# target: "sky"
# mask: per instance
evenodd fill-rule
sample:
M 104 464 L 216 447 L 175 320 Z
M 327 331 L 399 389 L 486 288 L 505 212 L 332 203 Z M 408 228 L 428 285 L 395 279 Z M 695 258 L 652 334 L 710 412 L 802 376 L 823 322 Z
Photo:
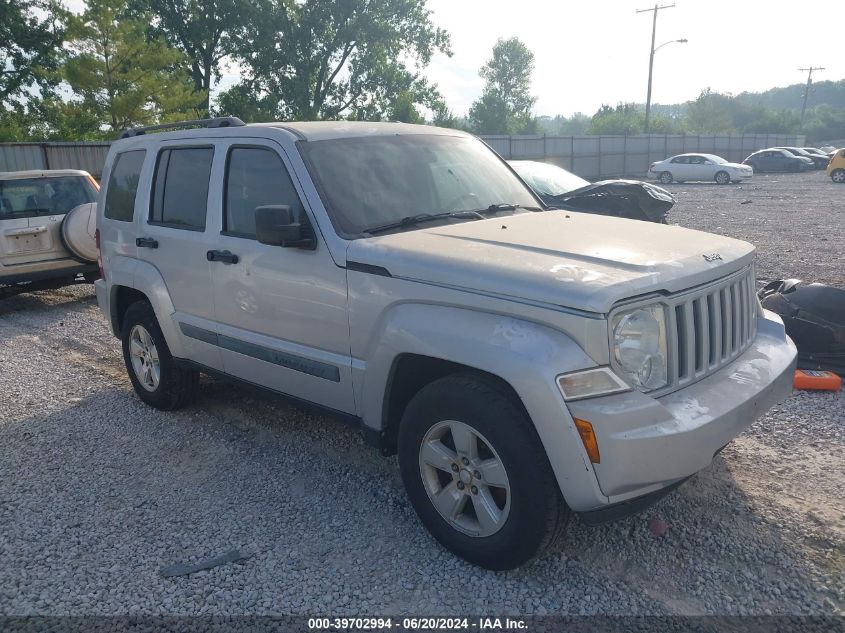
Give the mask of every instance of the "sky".
M 451 33 L 453 56 L 437 54 L 423 73 L 439 87 L 452 111 L 463 116 L 484 88 L 477 71 L 489 58 L 497 38 L 519 37 L 535 54 L 535 70 L 532 83 L 536 115 L 593 113 L 603 104 L 645 102 L 652 21 L 650 12 L 637 14 L 635 10 L 655 6 L 644 0 L 427 0 L 435 24 Z M 772 0 L 676 0 L 676 7 L 659 11 L 655 46 L 676 39 L 688 39 L 687 44 L 671 43 L 655 54 L 652 102 L 668 104 L 692 100 L 706 87 L 722 93 L 756 92 L 806 81 L 806 74 L 797 69 L 818 65 L 827 69 L 814 74 L 814 80 L 837 80 L 845 78 L 845 57 L 842 53 L 841 31 L 845 20 L 845 3 L 810 0 L 800 3 Z M 230 65 L 215 92 L 238 81 L 239 68 Z M 78 12 L 85 0 L 66 0 L 66 4 Z

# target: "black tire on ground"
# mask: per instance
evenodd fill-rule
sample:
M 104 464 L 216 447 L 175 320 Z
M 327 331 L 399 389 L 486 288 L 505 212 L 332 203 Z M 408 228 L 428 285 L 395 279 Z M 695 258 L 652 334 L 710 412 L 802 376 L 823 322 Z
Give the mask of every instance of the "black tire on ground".
M 831 172 L 831 178 L 834 183 L 841 184 L 845 183 L 845 169 L 836 169 Z
M 718 184 L 725 185 L 729 184 L 731 180 L 730 176 L 726 171 L 720 171 L 715 174 L 715 180 Z
M 136 393 L 142 401 L 155 408 L 165 410 L 173 410 L 185 406 L 194 400 L 198 392 L 199 378 L 198 372 L 181 368 L 175 364 L 152 307 L 147 301 L 138 301 L 129 306 L 124 317 L 121 330 L 122 350 L 127 371 Z M 157 350 L 160 369 L 160 378 L 157 387 L 150 391 L 141 384 L 132 365 L 130 357 L 130 335 L 134 325 L 140 325 L 148 332 Z
M 659 181 L 664 184 L 671 184 L 673 181 L 673 177 L 671 173 L 667 171 L 664 171 L 659 174 Z
M 398 438 L 398 451 L 401 474 L 409 498 L 422 523 L 443 546 L 471 563 L 493 570 L 513 569 L 542 554 L 558 541 L 571 514 L 563 500 L 543 446 L 523 407 L 507 389 L 487 377 L 471 373 L 460 373 L 439 379 L 422 388 L 409 403 L 401 420 Z M 486 537 L 473 536 L 459 530 L 444 519 L 430 500 L 420 467 L 420 450 L 427 433 L 437 424 L 446 420 L 462 422 L 481 434 L 498 455 L 505 469 L 510 487 L 510 509 L 502 526 L 494 533 Z

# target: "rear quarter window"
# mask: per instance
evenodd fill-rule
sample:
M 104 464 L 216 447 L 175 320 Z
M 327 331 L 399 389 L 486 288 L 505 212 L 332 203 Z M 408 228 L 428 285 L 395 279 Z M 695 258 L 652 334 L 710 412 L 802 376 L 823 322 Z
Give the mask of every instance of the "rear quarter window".
M 126 152 L 117 155 L 109 177 L 107 188 L 104 213 L 104 217 L 114 220 L 129 222 L 133 221 L 135 204 L 141 170 L 147 150 L 134 150 Z

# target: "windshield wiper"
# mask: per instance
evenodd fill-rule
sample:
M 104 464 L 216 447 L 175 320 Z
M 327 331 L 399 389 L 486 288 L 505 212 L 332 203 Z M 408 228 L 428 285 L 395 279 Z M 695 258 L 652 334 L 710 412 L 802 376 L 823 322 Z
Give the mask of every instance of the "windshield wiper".
M 495 203 L 497 204 L 492 204 L 483 209 L 476 209 L 474 212 L 485 215 L 490 215 L 502 211 L 514 211 L 518 209 L 523 209 L 531 211 L 542 211 L 541 207 L 531 206 L 527 206 L 510 203 Z
M 431 214 L 425 213 L 412 216 L 407 216 L 397 221 L 363 229 L 362 233 L 369 234 L 373 234 L 395 229 L 406 228 L 426 222 L 434 221 L 446 218 L 464 218 L 483 219 L 484 217 L 481 212 L 472 210 L 460 211 Z

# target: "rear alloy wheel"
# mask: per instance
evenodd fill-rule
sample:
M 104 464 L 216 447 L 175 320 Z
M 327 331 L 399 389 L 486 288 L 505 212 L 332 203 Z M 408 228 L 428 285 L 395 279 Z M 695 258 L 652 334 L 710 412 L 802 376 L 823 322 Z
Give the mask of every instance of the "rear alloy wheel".
M 662 171 L 659 176 L 659 181 L 664 184 L 671 184 L 673 181 L 673 177 L 671 173 L 667 171 Z
M 715 178 L 715 182 L 721 185 L 726 185 L 730 183 L 730 175 L 724 171 L 720 171 L 716 173 Z
M 840 184 L 845 183 L 845 169 L 835 169 L 831 174 L 831 178 L 834 183 Z
M 142 401 L 156 408 L 166 410 L 176 409 L 188 404 L 195 398 L 198 391 L 199 373 L 176 365 L 158 323 L 151 305 L 145 301 L 138 301 L 129 306 L 123 318 L 121 336 L 124 359 L 128 374 L 136 393 Z
M 555 543 L 565 527 L 570 512 L 563 500 L 544 449 L 530 420 L 519 402 L 498 383 L 484 376 L 466 373 L 447 376 L 425 386 L 412 398 L 401 420 L 398 441 L 400 469 L 409 498 L 422 523 L 441 544 L 469 562 L 493 570 L 513 569 L 539 555 Z

